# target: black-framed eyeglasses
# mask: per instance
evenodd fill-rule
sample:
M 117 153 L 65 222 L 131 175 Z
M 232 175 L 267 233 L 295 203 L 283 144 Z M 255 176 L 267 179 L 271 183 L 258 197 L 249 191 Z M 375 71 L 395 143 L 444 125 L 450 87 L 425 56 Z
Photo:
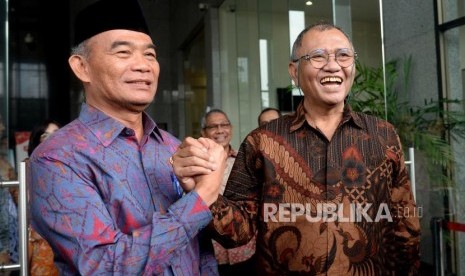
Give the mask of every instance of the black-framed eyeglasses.
M 311 51 L 311 52 L 296 59 L 292 60 L 294 62 L 298 62 L 303 59 L 310 62 L 313 67 L 317 69 L 323 68 L 329 61 L 330 55 L 334 55 L 335 60 L 340 67 L 344 68 L 348 67 L 354 64 L 355 60 L 357 57 L 357 53 L 349 48 L 340 48 L 333 53 L 329 53 L 323 49 L 318 49 Z
M 209 131 L 221 128 L 228 129 L 232 126 L 231 125 L 228 121 L 228 123 L 224 123 L 208 125 L 203 128 Z

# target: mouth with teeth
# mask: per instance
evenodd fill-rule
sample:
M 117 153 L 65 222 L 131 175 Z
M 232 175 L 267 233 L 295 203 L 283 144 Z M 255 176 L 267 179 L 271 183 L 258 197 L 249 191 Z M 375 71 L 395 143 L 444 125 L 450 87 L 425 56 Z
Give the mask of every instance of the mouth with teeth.
M 336 84 L 338 85 L 342 83 L 342 78 L 338 77 L 326 77 L 322 79 L 321 79 L 320 83 L 324 85 L 328 85 L 326 84 L 332 85 Z
M 129 81 L 131 82 L 127 82 L 129 83 L 137 85 L 150 85 L 150 82 L 148 81 Z

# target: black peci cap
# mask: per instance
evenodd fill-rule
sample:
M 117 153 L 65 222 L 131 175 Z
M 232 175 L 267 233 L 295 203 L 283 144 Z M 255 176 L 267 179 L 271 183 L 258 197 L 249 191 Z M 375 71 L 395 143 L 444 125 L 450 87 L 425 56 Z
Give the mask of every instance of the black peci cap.
M 122 29 L 136 31 L 150 35 L 150 32 L 146 22 L 140 5 L 138 0 L 100 0 L 84 8 L 76 17 L 74 29 L 74 45 L 77 45 L 83 41 L 93 36 L 106 31 L 117 29 Z

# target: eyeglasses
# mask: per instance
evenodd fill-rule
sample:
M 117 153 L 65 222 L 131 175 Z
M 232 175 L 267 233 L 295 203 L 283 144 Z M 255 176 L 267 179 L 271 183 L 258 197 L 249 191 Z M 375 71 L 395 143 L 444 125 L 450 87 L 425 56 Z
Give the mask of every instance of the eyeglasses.
M 227 129 L 228 129 L 232 126 L 231 125 L 230 123 L 223 123 L 219 124 L 214 124 L 205 126 L 204 129 L 208 130 L 209 131 L 222 128 Z
M 357 53 L 350 49 L 346 48 L 336 49 L 335 53 L 331 54 L 325 50 L 321 49 L 317 49 L 311 52 L 296 59 L 292 60 L 293 62 L 297 62 L 303 59 L 310 62 L 313 67 L 317 69 L 321 69 L 328 64 L 330 55 L 334 55 L 335 61 L 343 68 L 349 67 L 349 66 L 353 65 L 357 56 Z

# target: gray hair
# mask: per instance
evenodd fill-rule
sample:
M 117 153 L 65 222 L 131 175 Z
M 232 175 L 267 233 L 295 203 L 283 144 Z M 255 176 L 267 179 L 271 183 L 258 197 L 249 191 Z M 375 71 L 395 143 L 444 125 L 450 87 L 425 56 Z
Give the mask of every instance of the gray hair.
M 90 49 L 88 46 L 88 40 L 84 40 L 84 41 L 75 46 L 71 48 L 71 55 L 77 55 L 82 56 L 86 58 L 88 57 L 90 53 Z
M 350 38 L 347 33 L 346 33 L 339 27 L 331 23 L 325 22 L 326 21 L 322 21 L 317 23 L 316 23 L 306 27 L 297 37 L 293 45 L 292 49 L 291 58 L 290 56 L 291 61 L 294 61 L 298 59 L 297 52 L 300 48 L 302 45 L 303 36 L 309 31 L 314 30 L 320 31 L 320 32 L 333 29 L 336 29 L 343 33 L 349 41 L 353 48 L 352 42 Z
M 224 115 L 230 124 L 230 121 L 226 113 L 220 109 L 215 108 L 205 113 L 201 120 L 201 129 L 205 129 L 206 125 L 206 120 L 207 122 L 208 117 L 214 113 L 219 113 Z

